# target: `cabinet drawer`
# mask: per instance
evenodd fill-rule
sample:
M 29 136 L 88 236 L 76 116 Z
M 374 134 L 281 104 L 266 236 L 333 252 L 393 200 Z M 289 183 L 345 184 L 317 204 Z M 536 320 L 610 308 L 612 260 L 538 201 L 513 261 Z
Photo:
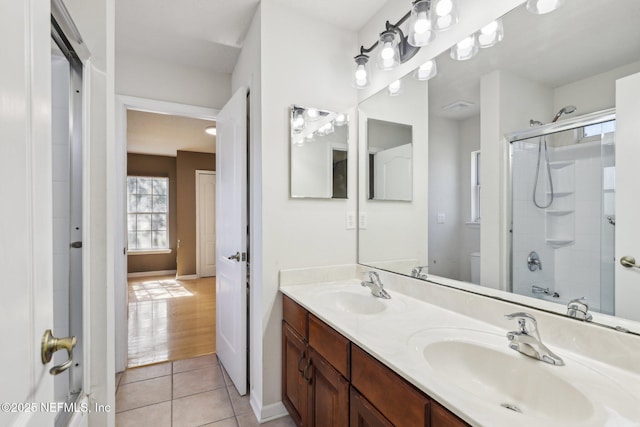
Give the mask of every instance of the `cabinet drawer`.
M 295 302 L 290 298 L 284 294 L 283 299 L 283 319 L 301 336 L 305 339 L 308 339 L 308 311 Z
M 421 393 L 394 372 L 373 358 L 357 346 L 353 345 L 351 352 L 352 385 L 385 417 L 394 425 L 404 427 L 429 426 L 429 400 Z
M 310 313 L 309 318 L 309 345 L 319 354 L 324 358 L 339 372 L 345 377 L 349 378 L 350 371 L 349 362 L 349 357 L 350 341 Z

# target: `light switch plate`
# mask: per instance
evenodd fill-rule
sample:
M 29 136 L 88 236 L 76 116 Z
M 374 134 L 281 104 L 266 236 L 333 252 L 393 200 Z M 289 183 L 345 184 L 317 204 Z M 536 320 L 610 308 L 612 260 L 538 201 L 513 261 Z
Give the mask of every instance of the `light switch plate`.
M 440 224 L 444 224 L 445 222 L 445 213 L 437 213 L 437 223 Z
M 364 212 L 360 212 L 359 215 L 359 229 L 366 229 L 367 227 L 367 214 Z
M 346 228 L 347 230 L 351 230 L 356 228 L 356 216 L 355 212 L 347 212 L 346 215 Z

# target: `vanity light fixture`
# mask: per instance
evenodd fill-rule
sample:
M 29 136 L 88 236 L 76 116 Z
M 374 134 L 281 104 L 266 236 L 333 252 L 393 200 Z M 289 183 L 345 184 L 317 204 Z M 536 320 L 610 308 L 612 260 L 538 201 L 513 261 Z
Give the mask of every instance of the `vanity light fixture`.
M 414 57 L 420 48 L 432 41 L 435 36 L 435 31 L 444 31 L 458 22 L 457 8 L 454 0 L 413 0 L 411 9 L 398 21 L 394 24 L 386 21 L 384 30 L 377 41 L 369 49 L 361 45 L 359 55 L 355 56 L 356 67 L 353 77 L 353 83 L 356 88 L 364 88 L 369 86 L 370 78 L 367 66 L 369 55 L 375 48 L 380 48 L 377 54 L 377 66 L 382 70 L 391 70 Z M 409 32 L 406 36 L 400 27 L 409 20 Z
M 478 38 L 479 48 L 487 48 L 491 47 L 495 45 L 503 39 L 504 35 L 504 31 L 501 19 L 498 19 L 486 25 L 479 30 L 477 34 Z
M 408 43 L 413 46 L 420 47 L 425 46 L 435 38 L 435 32 L 432 27 L 430 8 L 430 0 L 419 0 L 414 3 L 409 21 L 409 28 Z
M 465 38 L 453 46 L 450 51 L 450 55 L 452 59 L 461 61 L 468 60 L 472 58 L 478 53 L 479 49 L 478 38 L 476 33 L 475 33 Z
M 414 77 L 418 80 L 425 81 L 431 79 L 437 75 L 437 67 L 435 59 L 431 59 L 417 68 L 414 72 Z
M 390 96 L 396 96 L 400 94 L 402 90 L 402 81 L 400 80 L 394 80 L 388 87 L 388 92 Z
M 215 136 L 217 133 L 217 128 L 214 126 L 209 126 L 205 128 L 205 133 Z
M 534 14 L 545 14 L 553 11 L 560 7 L 564 2 L 564 0 L 527 0 L 526 7 L 528 11 Z

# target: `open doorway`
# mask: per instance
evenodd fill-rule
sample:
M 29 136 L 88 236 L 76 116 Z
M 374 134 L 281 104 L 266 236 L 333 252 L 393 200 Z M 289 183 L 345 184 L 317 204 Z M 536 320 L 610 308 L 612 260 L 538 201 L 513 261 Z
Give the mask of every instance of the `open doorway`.
M 120 174 L 126 182 L 122 206 L 124 261 L 122 266 L 124 309 L 120 314 L 125 327 L 126 351 L 119 351 L 121 369 L 215 353 L 215 277 L 206 272 L 198 271 L 198 242 L 207 236 L 198 236 L 198 199 L 203 199 L 203 189 L 198 190 L 199 173 L 215 174 L 215 136 L 205 133 L 206 128 L 215 128 L 215 112 L 209 112 L 205 117 L 200 113 L 194 115 L 141 107 L 124 107 L 126 153 L 123 153 L 125 167 Z M 199 228 L 215 230 L 215 213 L 210 212 L 205 221 L 213 221 L 213 225 Z M 213 191 L 212 197 L 215 201 L 215 189 L 209 186 L 206 191 Z

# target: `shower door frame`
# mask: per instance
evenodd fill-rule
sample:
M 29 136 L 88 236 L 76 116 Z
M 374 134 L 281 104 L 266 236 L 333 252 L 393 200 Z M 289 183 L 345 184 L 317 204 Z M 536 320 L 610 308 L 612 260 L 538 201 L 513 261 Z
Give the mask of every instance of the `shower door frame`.
M 508 178 L 507 187 L 507 220 L 509 237 L 508 240 L 508 257 L 507 261 L 509 282 L 506 287 L 507 291 L 513 295 L 513 190 L 512 186 L 513 178 L 513 142 L 545 136 L 569 130 L 572 130 L 592 125 L 606 122 L 616 120 L 616 108 L 611 108 L 590 113 L 575 117 L 565 119 L 561 121 L 547 124 L 523 130 L 505 134 L 504 137 L 508 145 L 508 170 L 507 174 Z M 529 297 L 533 297 L 530 295 L 523 295 Z

